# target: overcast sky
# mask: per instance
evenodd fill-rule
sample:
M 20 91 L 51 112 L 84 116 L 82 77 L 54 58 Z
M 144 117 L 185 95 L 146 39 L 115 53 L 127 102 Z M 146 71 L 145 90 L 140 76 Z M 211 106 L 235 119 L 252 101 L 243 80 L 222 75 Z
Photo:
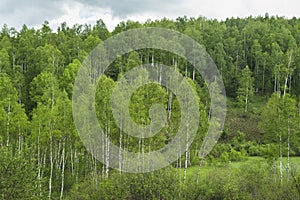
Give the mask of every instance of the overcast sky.
M 271 15 L 275 15 L 284 16 L 290 18 L 294 16 L 300 17 L 300 0 L 72 0 L 0 0 L 0 25 L 6 24 L 10 27 L 14 27 L 18 29 L 24 24 L 30 27 L 39 28 L 45 20 L 49 21 L 51 27 L 54 31 L 62 22 L 66 22 L 70 26 L 76 23 L 83 24 L 85 23 L 94 24 L 97 19 L 102 19 L 111 31 L 121 21 L 129 19 L 143 22 L 149 19 L 160 19 L 164 17 L 175 19 L 179 16 L 195 17 L 204 16 L 208 18 L 226 19 L 228 17 L 243 17 L 251 15 L 254 16 L 263 15 L 267 12 Z

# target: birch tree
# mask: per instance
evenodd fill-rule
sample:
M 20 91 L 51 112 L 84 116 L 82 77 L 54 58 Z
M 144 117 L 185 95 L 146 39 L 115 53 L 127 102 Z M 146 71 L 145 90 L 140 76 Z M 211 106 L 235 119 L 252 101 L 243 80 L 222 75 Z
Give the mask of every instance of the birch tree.
M 44 133 L 44 137 L 46 137 L 47 144 L 48 148 L 47 152 L 49 157 L 50 172 L 48 186 L 48 198 L 51 199 L 52 195 L 53 174 L 55 161 L 55 137 L 56 129 L 54 107 L 55 106 L 57 97 L 58 97 L 59 91 L 57 80 L 54 75 L 50 73 L 46 72 L 42 73 L 33 80 L 31 84 L 32 88 L 30 92 L 33 101 L 37 103 L 37 110 L 41 109 L 45 112 L 37 112 L 43 115 L 38 117 L 44 119 L 41 124 L 38 123 L 39 128 L 41 125 L 42 129 L 38 129 L 38 135 L 42 130 Z M 40 139 L 38 136 L 38 140 Z
M 97 88 L 96 97 L 96 113 L 103 131 L 105 135 L 106 139 L 104 140 L 105 144 L 101 144 L 103 148 L 106 147 L 103 152 L 105 152 L 105 154 L 103 154 L 105 162 L 105 175 L 107 178 L 109 174 L 110 150 L 109 145 L 110 147 L 111 137 L 112 139 L 114 134 L 113 134 L 116 130 L 113 120 L 113 119 L 111 111 L 111 98 L 112 90 L 114 87 L 114 81 L 104 75 L 102 75 L 99 80 Z
M 247 113 L 251 97 L 253 96 L 254 90 L 253 84 L 254 78 L 252 77 L 252 73 L 248 66 L 246 66 L 242 71 L 242 73 L 238 80 L 240 87 L 238 88 L 237 95 L 238 93 L 237 99 L 241 106 L 242 105 L 244 108 L 244 113 Z
M 74 137 L 75 128 L 72 119 L 71 102 L 68 98 L 67 93 L 64 91 L 59 94 L 59 95 L 56 101 L 56 103 L 53 109 L 54 114 L 55 118 L 56 130 L 57 138 L 61 144 L 60 158 L 57 162 L 60 164 L 58 166 L 61 171 L 61 180 L 60 195 L 60 199 L 64 198 L 63 197 L 65 185 L 65 172 L 66 164 L 69 160 L 67 159 L 69 158 L 71 153 L 72 153 L 70 150 L 73 142 L 72 137 Z
M 0 134 L 3 140 L 6 141 L 6 146 L 17 146 L 19 153 L 21 150 L 23 138 L 25 136 L 25 132 L 27 125 L 27 117 L 23 108 L 22 104 L 19 105 L 17 92 L 7 74 L 3 73 L 0 73 L 0 119 L 1 117 L 0 125 L 1 129 Z
M 279 148 L 279 168 L 280 180 L 282 183 L 283 175 L 283 155 L 287 155 L 287 173 L 290 169 L 290 159 L 291 143 L 292 139 L 296 136 L 295 132 L 296 128 L 297 114 L 297 109 L 295 100 L 288 95 L 282 97 L 279 93 L 275 93 L 269 100 L 266 107 L 264 109 L 262 115 L 262 121 L 261 125 L 266 132 L 266 140 L 272 143 L 278 144 Z

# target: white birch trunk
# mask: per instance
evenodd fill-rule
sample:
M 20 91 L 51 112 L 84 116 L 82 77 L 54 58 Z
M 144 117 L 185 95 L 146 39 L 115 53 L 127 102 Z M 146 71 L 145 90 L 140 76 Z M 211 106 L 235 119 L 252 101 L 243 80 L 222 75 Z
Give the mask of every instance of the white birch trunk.
M 290 117 L 288 117 L 288 142 L 287 140 L 288 144 L 287 143 L 288 147 L 287 160 L 287 176 L 289 180 L 290 163 Z
M 282 156 L 282 136 L 280 131 L 280 162 L 279 166 L 280 174 L 280 181 L 282 184 L 283 171 Z
M 21 154 L 22 142 L 22 136 L 20 123 L 18 120 L 18 154 L 20 155 Z
M 139 170 L 140 166 L 141 154 L 141 137 L 139 137 L 138 146 L 138 166 L 137 166 Z
M 248 101 L 249 95 L 248 86 L 246 89 L 246 94 L 245 103 L 245 107 L 244 111 L 246 114 L 248 107 Z
M 200 164 L 197 175 L 196 183 L 198 186 L 200 174 L 202 165 L 202 160 L 200 160 Z
M 283 96 L 287 95 L 286 94 L 287 87 L 288 81 L 288 75 L 285 79 L 284 87 L 284 91 Z
M 61 177 L 61 184 L 60 199 L 64 198 L 63 197 L 64 187 L 64 181 L 65 165 L 65 138 L 62 140 L 64 140 L 62 146 L 63 146 L 62 149 L 62 154 L 61 158 L 62 160 L 62 164 L 61 168 L 62 166 Z
M 75 163 L 75 169 L 74 167 L 75 175 L 76 176 L 75 179 L 76 184 L 78 184 L 78 175 L 79 171 L 78 173 L 79 163 L 79 157 L 78 159 L 76 148 L 75 149 L 74 155 Z
M 255 77 L 256 81 L 256 90 L 255 90 L 257 94 L 258 92 L 258 80 L 259 66 L 259 61 L 256 61 L 256 73 Z
M 109 137 L 110 133 L 110 129 L 108 125 L 107 137 L 106 135 L 107 138 L 106 141 L 107 139 L 106 144 L 106 167 L 105 174 L 108 179 L 109 169 L 110 153 L 110 141 Z
M 11 102 L 9 97 L 8 99 L 8 107 L 7 122 L 7 131 L 6 129 L 7 133 L 7 141 L 6 146 L 8 147 L 9 146 L 10 138 L 10 132 L 9 134 L 10 130 L 10 120 L 11 106 Z
M 154 65 L 154 55 L 152 53 L 151 62 L 152 68 Z
M 122 171 L 122 130 L 121 132 L 122 128 L 120 128 L 120 132 L 119 145 L 119 172 L 121 175 Z
M 48 196 L 49 200 L 51 199 L 52 191 L 52 184 L 53 168 L 54 163 L 53 160 L 53 155 L 52 140 L 52 133 L 49 134 L 51 134 L 50 137 L 50 168 L 49 183 L 49 192 Z
M 265 61 L 264 63 L 262 77 L 263 81 L 262 79 L 263 83 L 262 90 L 263 90 L 263 94 L 264 94 L 265 88 Z
M 44 174 L 44 170 L 42 170 L 46 168 L 46 162 L 47 154 L 46 156 L 47 149 L 46 147 L 45 154 L 44 152 L 42 156 L 43 160 L 43 163 L 41 171 L 41 180 L 44 176 L 43 177 Z
M 187 64 L 185 67 L 185 77 L 189 77 L 188 76 Z
M 144 147 L 144 138 L 142 138 L 142 171 L 144 171 L 144 164 L 145 160 Z
M 38 164 L 38 185 L 40 198 L 42 197 L 42 193 L 41 178 L 42 174 L 41 176 L 41 166 L 42 168 L 41 164 L 42 160 L 41 160 L 40 145 L 40 125 L 39 123 L 38 134 L 38 160 L 37 158 Z
M 106 156 L 107 152 L 106 154 L 106 149 L 105 147 L 107 143 L 106 139 L 107 141 L 107 139 L 104 138 L 103 134 L 101 134 L 102 142 L 102 160 L 106 162 Z M 102 166 L 102 174 L 103 178 L 105 176 L 105 172 L 106 165 L 104 166 L 103 164 Z M 106 134 L 106 138 L 107 138 L 107 132 Z
M 172 110 L 172 102 L 173 96 L 172 92 L 170 92 L 168 104 L 168 120 L 172 119 L 171 118 Z
M 70 155 L 71 169 L 71 173 L 73 177 L 74 175 L 74 158 L 72 145 L 71 144 L 70 151 Z
M 274 92 L 277 92 L 277 86 L 276 88 L 277 80 L 277 76 L 275 74 L 274 83 Z
M 189 113 L 189 108 L 186 109 L 188 109 L 187 112 L 187 124 L 186 135 L 186 139 L 185 143 L 186 141 L 185 145 L 186 143 L 185 154 L 185 159 L 184 174 L 184 184 L 186 181 L 186 174 L 188 165 L 189 155 L 189 122 L 190 118 Z M 190 103 L 188 102 L 187 102 L 188 104 Z
M 162 66 L 161 65 L 157 66 L 159 67 L 159 83 L 161 86 L 162 82 Z
M 292 56 L 293 52 L 292 51 L 289 57 L 288 68 L 288 74 L 286 75 L 284 89 L 284 96 L 286 93 L 288 83 L 289 75 L 290 77 L 289 73 L 292 60 Z
M 148 159 L 149 157 L 148 162 L 148 167 L 149 165 L 148 170 L 149 171 L 151 171 L 151 163 L 150 159 L 151 153 L 151 146 L 149 141 L 148 150 Z

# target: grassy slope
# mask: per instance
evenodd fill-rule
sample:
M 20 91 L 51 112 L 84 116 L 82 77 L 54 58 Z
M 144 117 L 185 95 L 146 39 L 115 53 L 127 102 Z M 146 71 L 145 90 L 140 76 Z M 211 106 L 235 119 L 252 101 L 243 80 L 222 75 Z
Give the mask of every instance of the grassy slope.
M 237 169 L 244 165 L 252 164 L 260 162 L 267 165 L 267 161 L 264 158 L 260 157 L 247 157 L 244 161 L 236 162 L 232 162 L 229 164 L 224 165 L 224 164 L 216 162 L 215 164 L 206 165 L 199 167 L 201 166 L 192 166 L 188 168 L 187 173 L 187 177 L 190 178 L 196 177 L 200 173 L 200 178 L 205 178 L 207 174 L 218 171 L 221 171 L 230 168 L 233 170 Z M 290 160 L 290 164 L 298 169 L 299 172 L 300 168 L 300 157 L 291 157 Z M 287 162 L 287 158 L 283 158 L 283 165 L 286 166 Z M 183 176 L 184 170 L 184 169 L 178 169 Z M 277 161 L 277 167 L 279 167 L 279 161 Z
M 238 131 L 244 132 L 246 135 L 246 140 L 253 141 L 257 141 L 259 144 L 263 139 L 263 132 L 259 129 L 260 115 L 267 101 L 266 97 L 255 96 L 252 100 L 249 111 L 246 115 L 242 109 L 237 106 L 235 99 L 228 99 L 227 102 L 228 110 L 224 129 L 226 133 L 226 137 L 223 142 L 230 143 L 231 139 L 235 136 Z M 192 166 L 188 168 L 187 172 L 187 176 L 190 177 L 197 176 L 200 172 L 200 177 L 205 177 L 205 175 L 216 170 L 223 170 L 229 167 L 234 170 L 239 168 L 243 165 L 248 164 L 260 162 L 267 164 L 267 162 L 264 158 L 260 157 L 247 157 L 244 161 L 236 162 L 232 162 L 229 164 L 225 164 L 220 162 L 216 162 L 213 164 L 200 166 Z M 290 162 L 291 166 L 295 166 L 300 172 L 300 157 L 291 157 Z M 283 158 L 283 165 L 286 166 L 287 164 L 287 158 Z M 183 173 L 184 173 L 184 169 L 179 169 Z M 277 166 L 279 166 L 279 162 L 277 159 Z
M 230 142 L 230 141 L 237 133 L 239 131 L 246 133 L 246 140 L 253 140 L 258 142 L 259 144 L 262 139 L 263 141 L 263 133 L 259 128 L 260 116 L 262 109 L 266 104 L 267 100 L 265 97 L 256 96 L 254 97 L 253 97 L 252 101 L 249 107 L 249 111 L 246 113 L 244 113 L 243 108 L 239 108 L 237 104 L 235 99 L 227 99 L 227 109 L 228 107 L 227 115 L 225 123 L 224 130 L 227 133 L 225 142 Z

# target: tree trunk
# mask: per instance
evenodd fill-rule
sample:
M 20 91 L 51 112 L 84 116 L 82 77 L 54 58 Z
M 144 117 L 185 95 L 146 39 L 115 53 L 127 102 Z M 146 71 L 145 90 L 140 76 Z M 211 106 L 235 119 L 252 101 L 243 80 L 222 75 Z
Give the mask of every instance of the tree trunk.
M 139 137 L 138 146 L 138 166 L 137 166 L 139 170 L 140 166 L 141 152 L 141 137 Z
M 73 178 L 74 174 L 74 162 L 73 149 L 71 144 L 70 149 L 70 160 L 71 164 L 70 162 L 71 166 L 71 170 L 70 168 L 72 176 Z
M 292 56 L 293 52 L 292 51 L 289 57 L 288 65 L 288 74 L 286 75 L 284 89 L 284 95 L 285 95 L 287 88 L 289 76 L 292 76 L 289 74 L 290 72 L 290 68 L 292 60 Z M 289 90 L 290 92 L 290 87 Z M 291 87 L 291 84 L 290 85 Z
M 109 169 L 110 153 L 110 141 L 109 137 L 110 133 L 110 127 L 108 126 L 107 134 L 106 137 L 107 137 L 106 140 L 106 169 L 105 174 L 108 179 Z
M 20 123 L 18 120 L 18 154 L 20 155 L 21 154 L 22 142 L 22 136 Z
M 201 171 L 200 170 L 202 166 L 202 160 L 200 160 L 200 164 L 197 175 L 196 183 L 198 186 L 200 174 Z
M 259 83 L 258 84 L 259 80 L 258 76 L 259 72 L 259 60 L 258 60 L 254 63 L 256 63 L 256 73 L 255 77 L 256 81 L 256 87 L 255 92 L 258 93 L 259 89 L 258 90 L 259 85 L 258 87 Z
M 52 189 L 52 184 L 53 168 L 53 163 L 54 165 L 53 159 L 52 140 L 52 133 L 49 134 L 51 134 L 50 137 L 50 168 L 49 183 L 49 192 L 48 196 L 49 200 L 51 199 Z
M 288 147 L 287 160 L 287 176 L 289 180 L 290 161 L 290 117 L 288 117 L 288 142 L 287 140 L 288 144 L 287 143 Z
M 6 129 L 7 133 L 7 140 L 6 144 L 7 148 L 9 146 L 10 138 L 10 132 L 9 134 L 10 130 L 10 121 L 11 107 L 11 102 L 9 97 L 8 99 L 8 106 L 7 121 L 7 131 Z
M 40 198 L 42 198 L 42 192 L 41 177 L 41 166 L 42 168 L 41 164 L 42 160 L 41 161 L 40 145 L 40 125 L 39 123 L 38 134 L 38 160 L 37 158 L 38 164 L 38 185 Z
M 122 127 L 120 127 L 120 131 L 119 146 L 119 172 L 121 175 L 122 169 Z
M 282 184 L 283 171 L 282 156 L 282 136 L 280 131 L 280 162 L 279 166 L 280 172 L 280 181 Z
M 265 90 L 265 60 L 264 63 L 263 67 L 262 80 L 263 78 L 262 82 L 263 86 L 262 84 L 262 93 L 264 96 Z
M 283 96 L 285 96 L 287 88 L 288 80 L 288 75 L 285 79 L 284 88 Z
M 74 169 L 76 178 L 75 176 L 75 183 L 78 184 L 78 180 L 79 168 L 79 160 L 77 154 L 76 147 L 75 150 L 74 154 L 75 164 L 75 168 Z
M 142 171 L 144 171 L 144 165 L 145 159 L 145 155 L 144 152 L 145 154 L 144 149 L 144 138 L 142 138 Z
M 172 119 L 171 118 L 172 108 L 172 101 L 173 95 L 171 91 L 168 93 L 170 93 L 169 97 L 168 106 L 168 120 Z
M 102 135 L 104 134 L 101 134 L 102 142 L 102 158 L 103 162 L 105 161 L 106 163 L 106 149 L 105 147 L 107 143 L 107 135 L 106 133 L 106 138 Z M 104 178 L 105 174 L 105 170 L 106 165 L 104 166 L 103 164 L 102 166 L 102 175 Z
M 244 32 L 244 65 L 248 64 L 247 63 L 247 57 L 246 53 L 247 49 L 246 42 L 246 35 Z
M 192 79 L 194 82 L 195 80 L 195 67 L 193 66 Z
M 187 65 L 186 63 L 185 70 L 185 76 L 187 79 L 188 75 Z
M 277 76 L 275 74 L 274 83 L 274 92 L 277 92 L 277 86 L 276 88 L 277 80 Z
M 247 86 L 246 90 L 246 94 L 245 103 L 245 107 L 244 112 L 247 113 L 248 105 L 248 100 L 249 96 L 248 92 L 249 94 L 248 88 Z
M 186 174 L 188 165 L 189 155 L 189 123 L 190 117 L 189 113 L 189 109 L 187 106 L 188 111 L 187 109 L 187 119 L 186 126 L 187 124 L 186 135 L 186 139 L 185 143 L 186 141 L 185 145 L 186 143 L 185 152 L 185 159 L 184 174 L 184 184 L 186 181 Z M 189 104 L 189 102 L 186 103 Z
M 151 163 L 150 159 L 151 153 L 151 146 L 149 141 L 148 148 L 148 171 L 151 171 Z
M 152 53 L 151 61 L 151 65 L 153 68 L 154 64 L 154 55 Z
M 62 154 L 61 158 L 62 160 L 62 164 L 61 169 L 62 167 L 61 171 L 62 169 L 61 174 L 61 186 L 60 199 L 64 198 L 63 197 L 64 187 L 64 181 L 65 165 L 65 138 L 63 139 L 62 150 Z

